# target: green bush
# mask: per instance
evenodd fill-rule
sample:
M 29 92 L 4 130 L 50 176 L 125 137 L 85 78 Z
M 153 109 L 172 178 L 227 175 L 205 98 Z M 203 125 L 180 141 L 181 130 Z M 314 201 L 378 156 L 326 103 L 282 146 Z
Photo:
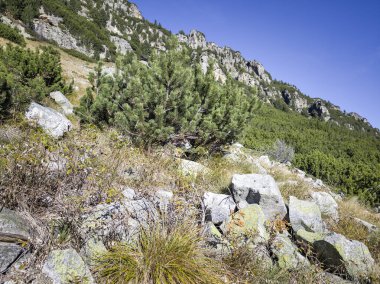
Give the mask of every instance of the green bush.
M 18 30 L 0 22 L 0 36 L 22 46 L 25 46 L 26 44 L 26 43 L 23 36 L 20 34 Z
M 0 116 L 4 117 L 12 111 L 20 111 L 32 100 L 39 102 L 43 100 L 51 91 L 59 90 L 65 92 L 69 91 L 62 77 L 62 70 L 60 62 L 60 57 L 58 52 L 52 48 L 45 48 L 34 51 L 16 46 L 7 45 L 5 48 L 0 48 Z
M 317 177 L 351 195 L 359 195 L 362 199 L 372 203 L 380 202 L 380 139 L 371 133 L 360 130 L 351 131 L 345 127 L 314 119 L 309 119 L 300 114 L 293 112 L 284 112 L 269 106 L 265 105 L 256 111 L 254 119 L 246 127 L 242 139 L 246 146 L 268 152 L 268 145 L 273 145 L 278 138 L 295 149 L 295 157 L 293 165 Z
M 83 122 L 91 122 L 99 125 L 104 124 L 117 126 L 123 132 L 129 134 L 137 144 L 148 146 L 155 144 L 163 144 L 168 142 L 179 143 L 189 141 L 194 147 L 215 147 L 234 141 L 241 132 L 251 114 L 254 103 L 254 98 L 252 94 L 248 94 L 236 84 L 233 79 L 228 79 L 224 86 L 216 82 L 212 73 L 203 74 L 199 66 L 190 67 L 190 59 L 186 50 L 181 51 L 170 51 L 166 53 L 153 53 L 149 61 L 149 67 L 137 60 L 136 56 L 130 55 L 118 62 L 118 74 L 114 77 L 101 75 L 101 70 L 98 71 L 93 89 L 81 101 L 81 105 L 77 112 Z

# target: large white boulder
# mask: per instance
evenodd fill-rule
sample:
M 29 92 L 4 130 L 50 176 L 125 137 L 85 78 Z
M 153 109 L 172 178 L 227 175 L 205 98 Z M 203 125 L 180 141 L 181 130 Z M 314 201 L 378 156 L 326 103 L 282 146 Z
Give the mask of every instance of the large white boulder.
M 309 232 L 324 232 L 324 227 L 322 219 L 320 210 L 317 204 L 313 202 L 300 200 L 295 197 L 290 196 L 289 205 L 289 215 L 290 223 L 295 233 L 301 229 L 304 229 Z
M 59 91 L 55 91 L 55 92 L 50 93 L 50 97 L 55 100 L 56 103 L 62 108 L 63 112 L 65 115 L 69 115 L 73 114 L 73 106 L 67 98 Z
M 203 201 L 205 206 L 206 212 L 206 221 L 210 221 L 215 224 L 221 223 L 227 219 L 235 211 L 236 205 L 232 197 L 228 195 L 222 194 L 218 194 L 210 192 L 206 192 L 203 197 Z
M 46 107 L 40 105 L 34 102 L 32 102 L 26 114 L 26 118 L 30 121 L 36 122 L 38 125 L 44 129 L 46 133 L 47 133 L 55 138 L 61 137 L 72 128 L 72 124 L 64 115 L 53 109 Z
M 235 174 L 232 179 L 231 188 L 236 202 L 243 204 L 259 204 L 268 220 L 283 219 L 287 213 L 286 207 L 278 187 L 273 177 L 269 175 L 253 174 L 244 174 L 246 175 Z

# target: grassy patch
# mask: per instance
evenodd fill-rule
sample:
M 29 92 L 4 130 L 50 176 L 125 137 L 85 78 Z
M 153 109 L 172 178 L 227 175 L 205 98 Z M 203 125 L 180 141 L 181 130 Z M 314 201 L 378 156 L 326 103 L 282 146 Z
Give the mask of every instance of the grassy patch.
M 154 224 L 147 229 L 143 230 L 136 244 L 132 245 L 118 244 L 105 254 L 98 256 L 96 261 L 97 265 L 95 270 L 100 282 L 105 283 L 174 283 L 204 284 L 223 283 L 219 278 L 217 273 L 219 270 L 216 262 L 206 256 L 200 245 L 200 239 L 197 228 L 193 225 L 186 222 L 169 225 L 166 222 Z

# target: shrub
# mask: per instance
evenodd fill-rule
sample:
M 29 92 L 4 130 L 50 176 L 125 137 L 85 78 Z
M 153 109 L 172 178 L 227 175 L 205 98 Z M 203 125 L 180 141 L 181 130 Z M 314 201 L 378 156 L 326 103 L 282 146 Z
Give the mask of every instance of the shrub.
M 190 67 L 190 60 L 186 50 L 178 51 L 173 50 L 166 53 L 153 53 L 149 61 L 149 67 L 143 64 L 133 55 L 126 56 L 118 64 L 118 75 L 114 77 L 102 75 L 100 70 L 95 77 L 96 83 L 89 94 L 82 100 L 81 105 L 77 112 L 83 122 L 92 122 L 100 125 L 104 124 L 115 125 L 123 132 L 130 135 L 137 144 L 144 145 L 148 147 L 153 144 L 178 143 L 186 140 L 196 147 L 202 146 L 215 147 L 234 141 L 243 129 L 245 123 L 251 115 L 254 99 L 252 94 L 248 94 L 231 79 L 227 80 L 226 85 L 221 85 L 216 82 L 211 71 L 204 76 L 199 66 Z
M 52 48 L 45 48 L 34 51 L 16 46 L 8 45 L 0 50 L 0 116 L 4 117 L 12 111 L 20 111 L 32 100 L 39 102 L 43 100 L 51 91 L 59 90 L 65 93 L 70 91 L 70 88 L 66 86 L 62 76 L 62 70 L 60 62 L 60 57 L 58 52 Z
M 291 146 L 287 145 L 284 141 L 281 140 L 277 140 L 274 144 L 272 149 L 269 153 L 272 159 L 273 159 L 281 163 L 285 163 L 290 162 L 293 160 L 294 156 L 294 150 Z
M 20 34 L 18 30 L 9 26 L 5 24 L 0 22 L 0 36 L 22 46 L 25 46 L 26 44 L 24 37 Z
M 205 284 L 222 283 L 218 277 L 216 272 L 218 271 L 215 261 L 205 256 L 203 249 L 200 246 L 200 239 L 197 228 L 185 222 L 180 224 L 170 225 L 166 222 L 153 224 L 148 228 L 142 231 L 136 244 L 132 245 L 118 243 L 111 250 L 97 257 L 95 270 L 100 282 L 105 283 L 185 283 L 194 284 L 203 283 Z

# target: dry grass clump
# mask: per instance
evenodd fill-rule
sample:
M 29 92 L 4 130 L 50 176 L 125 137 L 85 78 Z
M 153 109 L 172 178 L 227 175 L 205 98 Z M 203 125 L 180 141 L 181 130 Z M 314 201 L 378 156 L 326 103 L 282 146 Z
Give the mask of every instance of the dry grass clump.
M 310 196 L 310 185 L 304 182 L 300 181 L 295 181 L 293 182 L 288 182 L 280 183 L 279 186 L 280 191 L 283 197 L 286 202 L 288 201 L 290 196 L 294 196 L 298 198 L 303 200 L 309 198 Z
M 201 246 L 201 239 L 199 235 L 197 227 L 187 221 L 179 223 L 171 224 L 167 222 L 157 222 L 142 231 L 136 244 L 124 244 L 120 243 L 111 248 L 108 252 L 98 256 L 96 260 L 95 272 L 98 278 L 100 283 L 134 283 L 144 284 L 153 283 L 172 284 L 176 283 L 203 284 L 212 284 L 223 283 L 220 279 L 218 273 L 220 270 L 216 261 L 206 256 L 204 249 Z

